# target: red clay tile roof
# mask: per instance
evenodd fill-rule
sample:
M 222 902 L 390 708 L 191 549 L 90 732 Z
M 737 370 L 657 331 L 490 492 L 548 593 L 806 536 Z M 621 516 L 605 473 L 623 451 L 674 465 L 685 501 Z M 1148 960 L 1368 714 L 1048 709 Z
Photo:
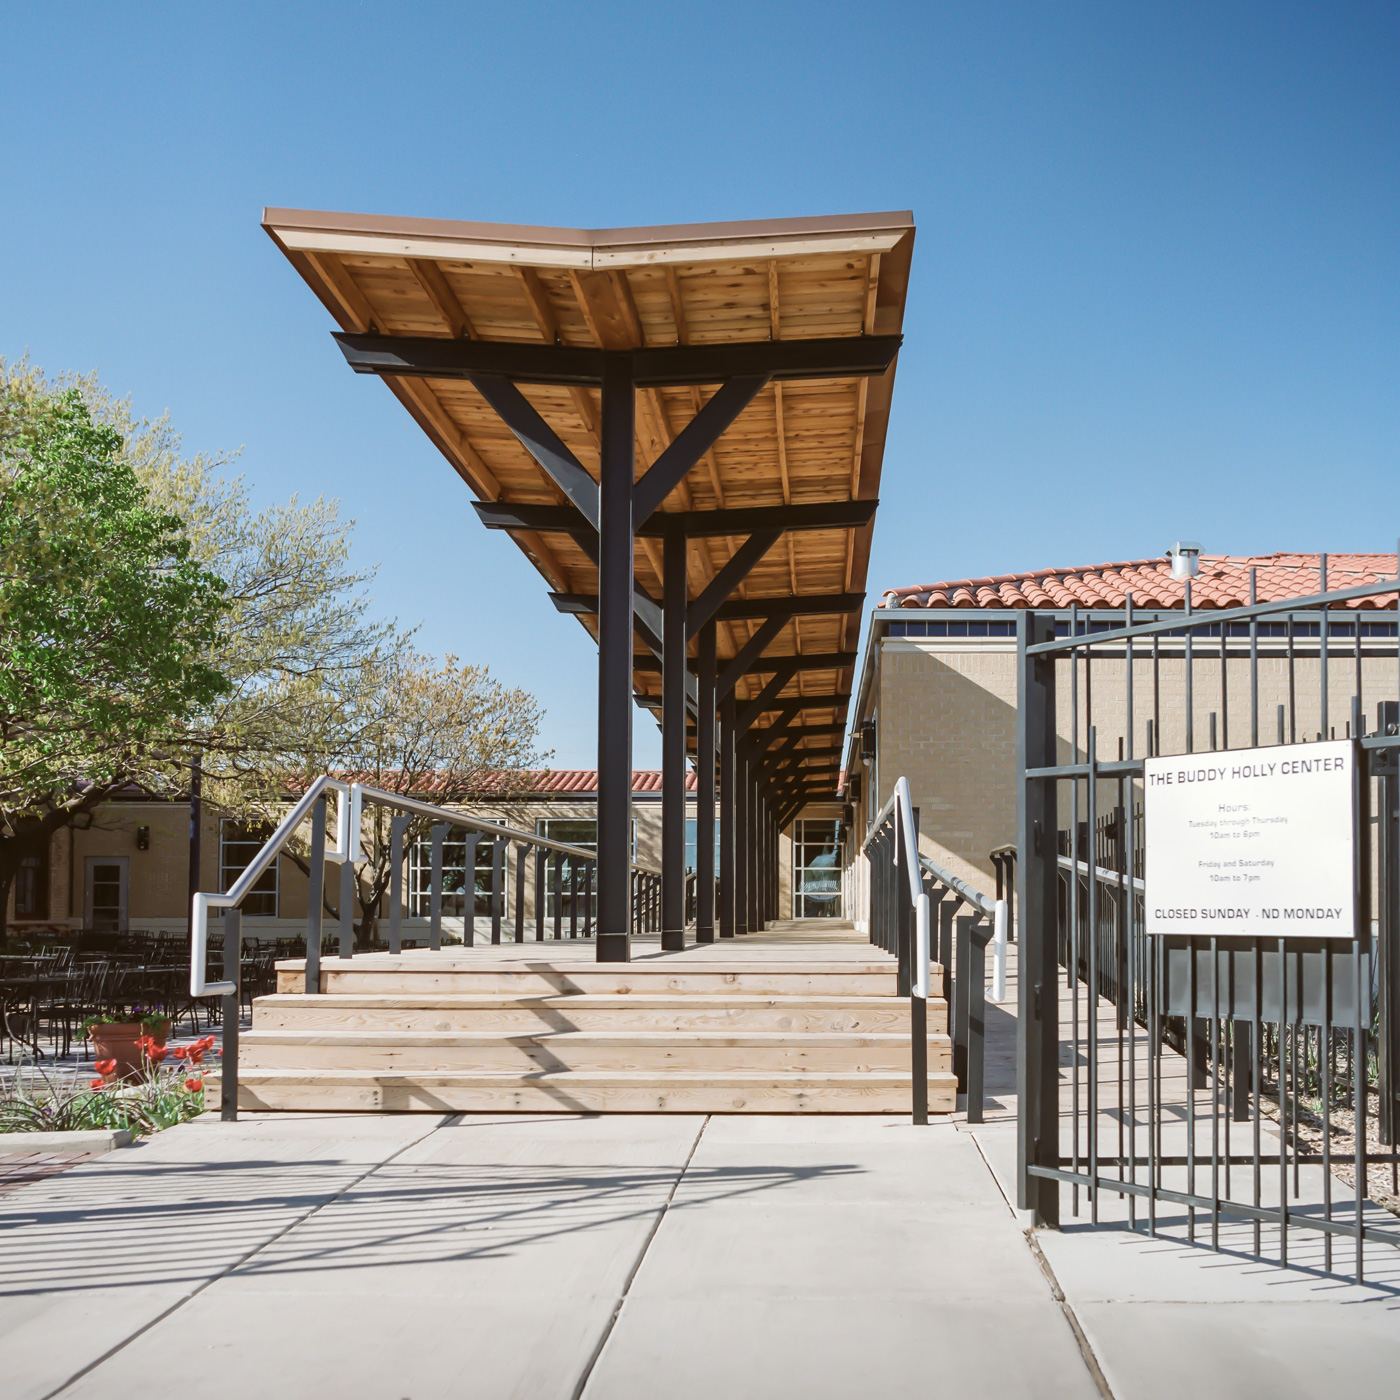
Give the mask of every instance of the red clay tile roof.
M 1122 608 L 1129 591 L 1135 608 L 1184 608 L 1185 584 L 1170 577 L 1170 559 L 1155 558 L 1062 569 L 1052 569 L 950 581 L 885 591 L 880 608 L 1016 608 L 1061 609 L 1076 605 L 1099 609 Z M 1249 601 L 1251 567 L 1257 569 L 1257 598 L 1262 602 L 1309 596 L 1320 591 L 1319 554 L 1278 553 L 1251 557 L 1202 555 L 1192 587 L 1192 607 L 1206 609 L 1245 606 Z M 1396 554 L 1334 554 L 1328 556 L 1328 587 L 1339 589 L 1396 578 L 1398 561 Z M 1386 593 L 1351 601 L 1348 608 L 1397 608 L 1397 593 Z
M 597 794 L 597 770 L 548 770 L 526 778 L 522 790 L 532 793 L 582 793 Z M 662 789 L 662 773 L 658 770 L 633 770 L 632 793 L 659 793 Z M 688 771 L 686 787 L 688 792 L 697 790 L 697 775 Z

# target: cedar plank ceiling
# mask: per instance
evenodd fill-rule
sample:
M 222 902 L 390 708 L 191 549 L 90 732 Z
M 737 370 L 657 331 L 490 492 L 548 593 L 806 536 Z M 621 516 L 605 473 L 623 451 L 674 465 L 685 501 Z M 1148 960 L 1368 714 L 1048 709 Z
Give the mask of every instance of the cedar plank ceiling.
M 909 212 L 722 224 L 589 231 L 266 209 L 263 226 L 343 330 L 620 349 L 901 333 L 914 231 Z M 767 386 L 662 505 L 665 511 L 872 499 L 878 492 L 895 365 L 882 378 L 792 382 Z M 468 382 L 462 380 L 385 379 L 392 391 L 480 500 L 560 504 L 562 494 Z M 749 575 L 739 594 L 751 598 L 864 591 L 872 524 L 863 528 L 787 533 Z M 599 472 L 599 403 L 596 389 L 524 384 L 521 389 L 596 480 Z M 635 470 L 639 478 L 719 386 L 638 390 Z M 596 593 L 596 568 L 566 535 L 509 532 L 554 590 Z M 861 615 L 795 618 L 765 651 L 765 657 L 855 650 Z M 689 552 L 690 594 L 696 596 L 743 540 L 692 539 Z M 782 696 L 850 694 L 851 669 L 799 672 Z M 658 601 L 662 593 L 660 540 L 637 540 L 637 578 Z M 760 624 L 738 620 L 718 624 L 719 658 L 731 657 Z M 802 712 L 807 725 L 845 720 L 846 701 L 825 709 Z M 660 695 L 660 674 L 644 669 L 633 675 L 637 692 Z M 768 677 L 754 672 L 739 685 L 740 700 L 756 693 Z M 596 618 L 582 623 L 596 637 Z

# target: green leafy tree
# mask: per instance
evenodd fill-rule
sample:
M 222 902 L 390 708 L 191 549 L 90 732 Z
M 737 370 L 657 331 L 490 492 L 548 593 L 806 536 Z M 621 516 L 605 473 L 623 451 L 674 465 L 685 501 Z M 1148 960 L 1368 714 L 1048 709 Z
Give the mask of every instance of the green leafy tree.
M 189 724 L 227 692 L 229 682 L 212 659 L 222 643 L 227 591 L 219 575 L 196 560 L 180 517 L 154 504 L 124 452 L 121 433 L 95 420 L 76 389 L 50 393 L 31 376 L 0 374 L 0 933 L 11 886 L 22 857 L 43 847 L 55 831 L 90 813 L 115 790 L 133 782 L 160 792 L 169 782 L 170 754 Z

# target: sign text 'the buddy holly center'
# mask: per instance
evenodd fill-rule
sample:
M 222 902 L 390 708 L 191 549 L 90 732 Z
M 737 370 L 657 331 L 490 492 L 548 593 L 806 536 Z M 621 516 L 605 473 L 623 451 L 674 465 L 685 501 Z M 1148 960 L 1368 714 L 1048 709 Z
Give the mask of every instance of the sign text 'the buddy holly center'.
M 1353 745 L 1350 739 L 1309 744 L 1149 759 L 1145 761 L 1145 930 L 1150 934 L 1354 937 Z

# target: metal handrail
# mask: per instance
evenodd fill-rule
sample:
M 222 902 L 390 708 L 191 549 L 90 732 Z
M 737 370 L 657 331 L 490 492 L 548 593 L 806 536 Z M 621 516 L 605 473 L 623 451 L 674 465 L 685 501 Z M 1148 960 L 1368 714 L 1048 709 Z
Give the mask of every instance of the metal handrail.
M 921 854 L 920 864 L 924 871 L 961 901 L 971 906 L 993 921 L 993 979 L 990 1001 L 999 1004 L 1006 998 L 1006 976 L 1009 924 L 1007 900 L 990 897 Z
M 331 792 L 337 793 L 335 845 L 326 844 L 324 860 L 335 865 L 360 859 L 362 814 L 365 804 L 384 806 L 514 842 L 550 850 L 584 862 L 595 862 L 596 852 L 358 782 L 348 783 L 325 774 L 314 780 L 226 893 L 197 892 L 192 899 L 191 944 L 191 997 L 232 996 L 239 988 L 236 980 L 207 981 L 208 918 L 211 910 L 236 910 L 314 809 L 315 803 Z M 632 860 L 630 870 L 650 876 L 660 875 L 657 869 Z
M 913 818 L 912 802 L 907 778 L 901 776 L 896 782 L 890 797 L 875 818 L 870 832 L 861 848 L 863 855 L 878 836 L 887 818 L 896 813 L 906 849 L 916 853 L 916 859 L 907 866 L 907 878 L 916 915 L 915 975 L 911 979 L 911 994 L 926 1001 L 929 997 L 931 981 L 930 922 L 931 902 L 918 872 L 918 837 Z M 897 841 L 892 856 L 895 865 L 899 864 Z

